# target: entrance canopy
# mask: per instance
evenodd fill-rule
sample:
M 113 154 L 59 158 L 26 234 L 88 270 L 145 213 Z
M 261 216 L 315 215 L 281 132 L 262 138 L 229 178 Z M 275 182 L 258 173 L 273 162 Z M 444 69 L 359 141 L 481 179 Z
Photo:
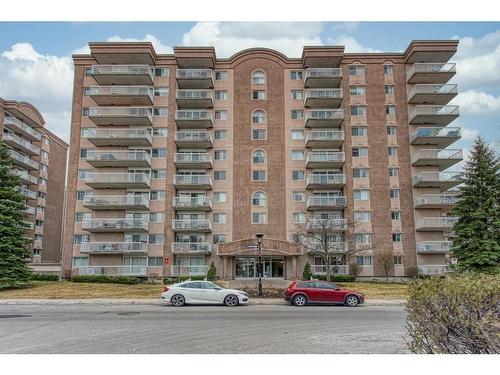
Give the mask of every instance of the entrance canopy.
M 262 241 L 262 252 L 260 255 L 259 253 L 257 241 L 255 238 L 249 238 L 226 243 L 218 244 L 217 254 L 222 257 L 247 256 L 298 256 L 303 254 L 299 244 L 276 239 L 272 239 L 264 238 Z

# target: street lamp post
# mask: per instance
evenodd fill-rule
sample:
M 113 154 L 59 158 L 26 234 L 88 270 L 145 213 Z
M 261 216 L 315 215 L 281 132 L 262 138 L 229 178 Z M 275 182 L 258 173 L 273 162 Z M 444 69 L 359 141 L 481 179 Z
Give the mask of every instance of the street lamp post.
M 265 234 L 259 233 L 255 234 L 255 236 L 257 239 L 259 257 L 258 258 L 258 275 L 258 296 L 262 298 L 262 276 L 263 272 L 262 255 L 262 239 L 264 235 Z

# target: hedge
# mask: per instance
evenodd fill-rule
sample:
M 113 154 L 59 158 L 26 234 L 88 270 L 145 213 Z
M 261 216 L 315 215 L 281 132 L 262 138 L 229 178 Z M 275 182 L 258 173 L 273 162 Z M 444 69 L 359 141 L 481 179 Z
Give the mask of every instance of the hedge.
M 59 281 L 60 279 L 58 275 L 48 274 L 38 274 L 34 273 L 31 278 L 31 280 L 38 281 Z
M 71 277 L 71 281 L 79 283 L 104 283 L 121 284 L 134 285 L 139 283 L 140 281 L 137 277 L 123 276 L 118 276 L 96 275 L 78 275 Z
M 354 282 L 356 278 L 355 277 L 354 275 L 331 275 L 330 277 L 330 281 L 335 282 Z M 322 281 L 326 281 L 326 275 L 323 275 L 315 274 L 311 277 L 314 279 L 320 280 Z

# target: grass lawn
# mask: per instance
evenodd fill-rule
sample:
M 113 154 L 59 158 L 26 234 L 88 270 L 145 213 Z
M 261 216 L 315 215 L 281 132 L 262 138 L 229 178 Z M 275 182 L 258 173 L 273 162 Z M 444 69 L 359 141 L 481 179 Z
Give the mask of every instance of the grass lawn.
M 130 285 L 95 283 L 76 283 L 65 281 L 60 282 L 46 281 L 33 281 L 30 287 L 16 289 L 0 290 L 0 299 L 80 299 L 95 298 L 154 299 L 158 298 L 163 288 L 163 284 L 146 284 Z M 407 285 L 403 284 L 394 284 L 358 282 L 351 283 L 338 283 L 346 288 L 356 290 L 364 294 L 369 299 L 402 299 L 406 298 L 407 292 Z

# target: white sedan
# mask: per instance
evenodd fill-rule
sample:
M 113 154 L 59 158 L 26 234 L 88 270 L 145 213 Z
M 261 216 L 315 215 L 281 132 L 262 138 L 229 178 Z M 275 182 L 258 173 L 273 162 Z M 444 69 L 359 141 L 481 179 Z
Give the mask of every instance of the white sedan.
M 179 307 L 188 304 L 223 304 L 231 307 L 240 304 L 247 304 L 249 300 L 248 294 L 244 291 L 224 288 L 211 282 L 205 281 L 188 281 L 176 284 L 164 288 L 160 298 L 162 302 L 170 303 L 174 306 Z

